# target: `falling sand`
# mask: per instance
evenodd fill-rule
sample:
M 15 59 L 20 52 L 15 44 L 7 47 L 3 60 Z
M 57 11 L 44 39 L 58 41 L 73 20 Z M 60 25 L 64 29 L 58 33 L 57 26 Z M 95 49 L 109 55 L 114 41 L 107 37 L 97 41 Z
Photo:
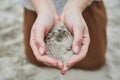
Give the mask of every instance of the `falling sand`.
M 60 22 L 58 22 L 48 34 L 45 40 L 46 44 L 46 51 L 47 55 L 48 55 L 64 63 L 64 65 L 66 65 L 67 60 L 74 55 L 74 54 L 71 49 L 72 45 L 72 42 L 73 38 L 71 34 L 64 23 Z
M 45 37 L 46 47 L 46 51 L 47 55 L 56 59 L 64 63 L 64 66 L 66 66 L 66 63 L 70 57 L 71 58 L 73 55 L 74 57 L 74 54 L 71 49 L 72 45 L 72 42 L 73 38 L 71 34 L 67 28 L 67 27 L 63 22 L 59 21 L 48 34 L 46 38 Z M 65 80 L 63 75 L 61 74 L 60 73 L 61 79 L 61 80 Z

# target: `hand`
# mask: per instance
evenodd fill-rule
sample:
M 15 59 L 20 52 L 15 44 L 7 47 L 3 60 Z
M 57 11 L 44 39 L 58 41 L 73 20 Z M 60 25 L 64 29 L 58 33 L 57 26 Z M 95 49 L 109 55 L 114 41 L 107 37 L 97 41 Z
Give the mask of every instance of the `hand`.
M 55 23 L 59 21 L 59 18 L 56 12 L 53 7 L 55 7 L 50 3 L 53 3 L 49 1 L 49 3 L 43 3 L 47 5 L 42 5 L 41 3 L 40 9 L 37 13 L 37 19 L 35 21 L 31 30 L 30 45 L 37 60 L 44 63 L 45 64 L 49 66 L 58 67 L 59 64 L 59 66 L 63 63 L 59 62 L 53 58 L 50 57 L 45 54 L 46 51 L 44 39 L 47 34 L 51 29 Z
M 79 62 L 86 56 L 88 50 L 89 42 L 90 44 L 90 39 L 87 25 L 82 15 L 82 11 L 77 7 L 71 5 L 71 7 L 69 6 L 65 6 L 64 10 L 63 11 L 61 17 L 60 15 L 60 20 L 64 22 L 67 26 L 69 30 L 70 30 L 74 37 L 73 43 L 72 46 L 72 51 L 76 54 L 75 57 L 71 58 L 67 61 L 67 65 L 62 68 L 61 71 L 63 74 L 70 68 L 74 65 Z

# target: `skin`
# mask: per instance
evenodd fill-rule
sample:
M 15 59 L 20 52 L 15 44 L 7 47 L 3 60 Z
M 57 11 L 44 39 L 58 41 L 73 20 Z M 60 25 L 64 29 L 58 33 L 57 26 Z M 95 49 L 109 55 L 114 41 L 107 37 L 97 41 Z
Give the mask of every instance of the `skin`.
M 58 67 L 58 63 L 59 65 L 59 67 L 62 63 L 63 62 L 58 62 L 58 61 L 50 57 L 45 54 L 45 45 L 44 38 L 51 29 L 55 23 L 59 21 L 59 16 L 57 14 L 54 6 L 52 0 L 31 0 L 31 2 L 33 5 L 35 9 L 37 14 L 37 18 L 33 25 L 33 26 L 31 30 L 30 45 L 32 49 L 37 60 L 44 63 L 45 64 L 49 66 Z
M 47 65 L 50 66 L 56 67 L 60 68 L 61 73 L 64 74 L 74 65 L 79 62 L 86 56 L 88 50 L 89 42 L 90 44 L 90 39 L 88 30 L 87 25 L 82 15 L 82 13 L 87 6 L 90 0 L 68 0 L 65 6 L 64 7 L 63 11 L 60 17 L 57 13 L 55 7 L 52 0 L 30 0 L 37 14 L 37 18 L 34 24 L 33 25 L 31 32 L 30 44 L 35 56 L 38 61 L 42 62 Z M 72 48 L 73 52 L 77 55 L 73 58 L 70 58 L 67 63 L 67 66 L 64 66 L 62 62 L 56 60 L 46 55 L 45 50 L 45 44 L 44 39 L 47 34 L 52 28 L 55 23 L 59 21 L 59 20 L 63 21 L 67 26 L 69 30 L 70 30 L 74 37 L 73 44 L 72 43 Z
M 75 57 L 68 60 L 67 65 L 68 66 L 64 66 L 61 70 L 61 74 L 62 72 L 63 74 L 75 64 L 79 62 L 84 58 L 85 58 L 86 54 L 87 54 L 88 48 L 90 41 L 90 39 L 87 25 L 82 15 L 82 13 L 87 6 L 87 5 L 89 2 L 89 0 L 69 0 L 65 6 L 63 11 L 60 17 L 60 20 L 64 22 L 67 26 L 69 30 L 70 30 L 74 37 L 73 43 L 72 45 L 72 49 L 75 54 L 76 52 L 76 56 Z

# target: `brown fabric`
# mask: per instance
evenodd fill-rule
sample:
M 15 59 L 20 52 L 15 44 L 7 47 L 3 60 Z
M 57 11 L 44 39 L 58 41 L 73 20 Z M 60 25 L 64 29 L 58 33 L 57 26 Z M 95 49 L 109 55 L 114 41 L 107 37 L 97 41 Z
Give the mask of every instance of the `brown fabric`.
M 100 2 L 93 2 L 92 5 L 87 8 L 86 9 L 83 13 L 83 15 L 87 24 L 89 29 L 90 37 L 91 40 L 88 52 L 86 58 L 85 58 L 74 66 L 76 68 L 88 69 L 91 70 L 100 68 L 103 64 L 104 66 L 105 60 L 106 44 L 106 25 L 107 21 L 106 16 L 105 8 L 102 1 L 98 1 Z M 29 60 L 33 63 L 40 66 L 44 66 L 44 64 L 40 62 L 38 62 L 33 54 L 32 50 L 29 44 L 30 38 L 30 34 L 31 28 L 37 16 L 35 12 L 25 9 L 24 12 L 24 36 L 25 52 Z

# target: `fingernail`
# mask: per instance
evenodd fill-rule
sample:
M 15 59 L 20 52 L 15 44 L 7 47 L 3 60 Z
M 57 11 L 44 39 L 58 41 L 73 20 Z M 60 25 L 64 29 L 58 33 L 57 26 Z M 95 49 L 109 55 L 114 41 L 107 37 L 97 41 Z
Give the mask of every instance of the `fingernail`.
M 68 71 L 63 71 L 63 76 L 66 72 Z
M 40 55 L 43 55 L 44 51 L 43 53 L 43 48 L 41 46 L 39 49 Z
M 67 72 L 68 68 L 66 67 L 64 67 L 62 71 L 63 75 L 64 74 Z
M 63 67 L 63 63 L 60 61 L 58 61 L 58 66 L 61 70 Z
M 74 46 L 74 48 L 73 48 L 75 53 L 79 53 L 80 49 L 78 46 Z
M 62 72 L 63 76 L 65 73 L 66 72 Z
M 63 76 L 65 73 L 65 71 L 62 71 Z

